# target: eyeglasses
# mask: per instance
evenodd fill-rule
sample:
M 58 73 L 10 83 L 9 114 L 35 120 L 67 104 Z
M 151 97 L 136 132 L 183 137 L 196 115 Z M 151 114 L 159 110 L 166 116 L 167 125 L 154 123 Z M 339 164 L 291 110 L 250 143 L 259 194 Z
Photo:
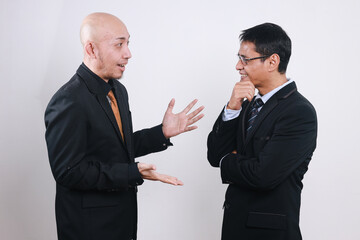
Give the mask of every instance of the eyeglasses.
M 246 58 L 242 56 L 239 54 L 238 55 L 239 59 L 242 63 L 243 65 L 247 65 L 249 61 L 257 59 L 260 59 L 270 57 L 266 55 L 252 58 Z

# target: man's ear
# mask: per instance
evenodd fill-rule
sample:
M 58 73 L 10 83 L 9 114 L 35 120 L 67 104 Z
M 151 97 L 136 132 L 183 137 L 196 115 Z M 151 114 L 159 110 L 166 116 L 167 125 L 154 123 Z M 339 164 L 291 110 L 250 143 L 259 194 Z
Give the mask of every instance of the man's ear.
M 96 59 L 95 48 L 94 44 L 91 42 L 87 42 L 85 46 L 85 52 L 87 56 L 91 59 Z
M 268 65 L 268 69 L 270 72 L 275 71 L 279 70 L 278 69 L 278 67 L 280 63 L 280 56 L 277 54 L 275 53 L 271 55 L 268 59 L 269 63 Z

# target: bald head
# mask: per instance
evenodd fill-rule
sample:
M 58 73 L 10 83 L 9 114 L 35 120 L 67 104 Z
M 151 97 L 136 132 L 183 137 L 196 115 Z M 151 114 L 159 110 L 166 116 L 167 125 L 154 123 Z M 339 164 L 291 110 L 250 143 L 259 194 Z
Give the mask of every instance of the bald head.
M 84 64 L 93 72 L 106 81 L 110 79 L 118 79 L 122 77 L 126 65 L 131 57 L 130 51 L 128 47 L 129 39 L 129 34 L 126 27 L 122 21 L 113 15 L 106 13 L 92 13 L 85 18 L 82 23 L 80 33 L 80 37 L 84 53 Z
M 80 32 L 80 39 L 83 46 L 88 42 L 99 42 L 110 35 L 115 28 L 122 28 L 126 29 L 126 27 L 120 19 L 113 15 L 106 13 L 93 13 L 85 17 L 81 25 Z

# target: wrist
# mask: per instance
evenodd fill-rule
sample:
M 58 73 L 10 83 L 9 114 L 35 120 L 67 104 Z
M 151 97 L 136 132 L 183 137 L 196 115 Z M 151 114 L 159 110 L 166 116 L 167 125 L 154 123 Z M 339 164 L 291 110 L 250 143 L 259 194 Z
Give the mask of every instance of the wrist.
M 166 139 L 170 139 L 170 135 L 169 137 L 165 130 L 163 124 L 162 125 L 162 132 L 164 136 Z
M 240 110 L 241 108 L 242 103 L 243 101 L 238 102 L 234 104 L 229 101 L 226 107 L 227 109 L 234 110 Z

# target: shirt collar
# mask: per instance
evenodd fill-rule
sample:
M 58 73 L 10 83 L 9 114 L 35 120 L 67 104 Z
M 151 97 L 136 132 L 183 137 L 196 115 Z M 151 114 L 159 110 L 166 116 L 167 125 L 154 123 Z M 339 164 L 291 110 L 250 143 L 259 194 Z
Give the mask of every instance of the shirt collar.
M 87 71 L 90 73 L 93 78 L 93 80 L 97 82 L 100 87 L 100 88 L 99 92 L 103 93 L 106 96 L 113 87 L 113 81 L 111 78 L 108 83 L 106 82 L 92 71 L 83 63 L 82 62 L 81 67 L 82 67 Z
M 280 86 L 274 89 L 268 93 L 262 96 L 259 94 L 256 95 L 256 99 L 259 98 L 261 98 L 262 102 L 263 100 L 264 105 L 273 95 L 284 87 L 293 82 L 293 80 L 289 79 L 288 78 L 287 82 L 286 82 Z

